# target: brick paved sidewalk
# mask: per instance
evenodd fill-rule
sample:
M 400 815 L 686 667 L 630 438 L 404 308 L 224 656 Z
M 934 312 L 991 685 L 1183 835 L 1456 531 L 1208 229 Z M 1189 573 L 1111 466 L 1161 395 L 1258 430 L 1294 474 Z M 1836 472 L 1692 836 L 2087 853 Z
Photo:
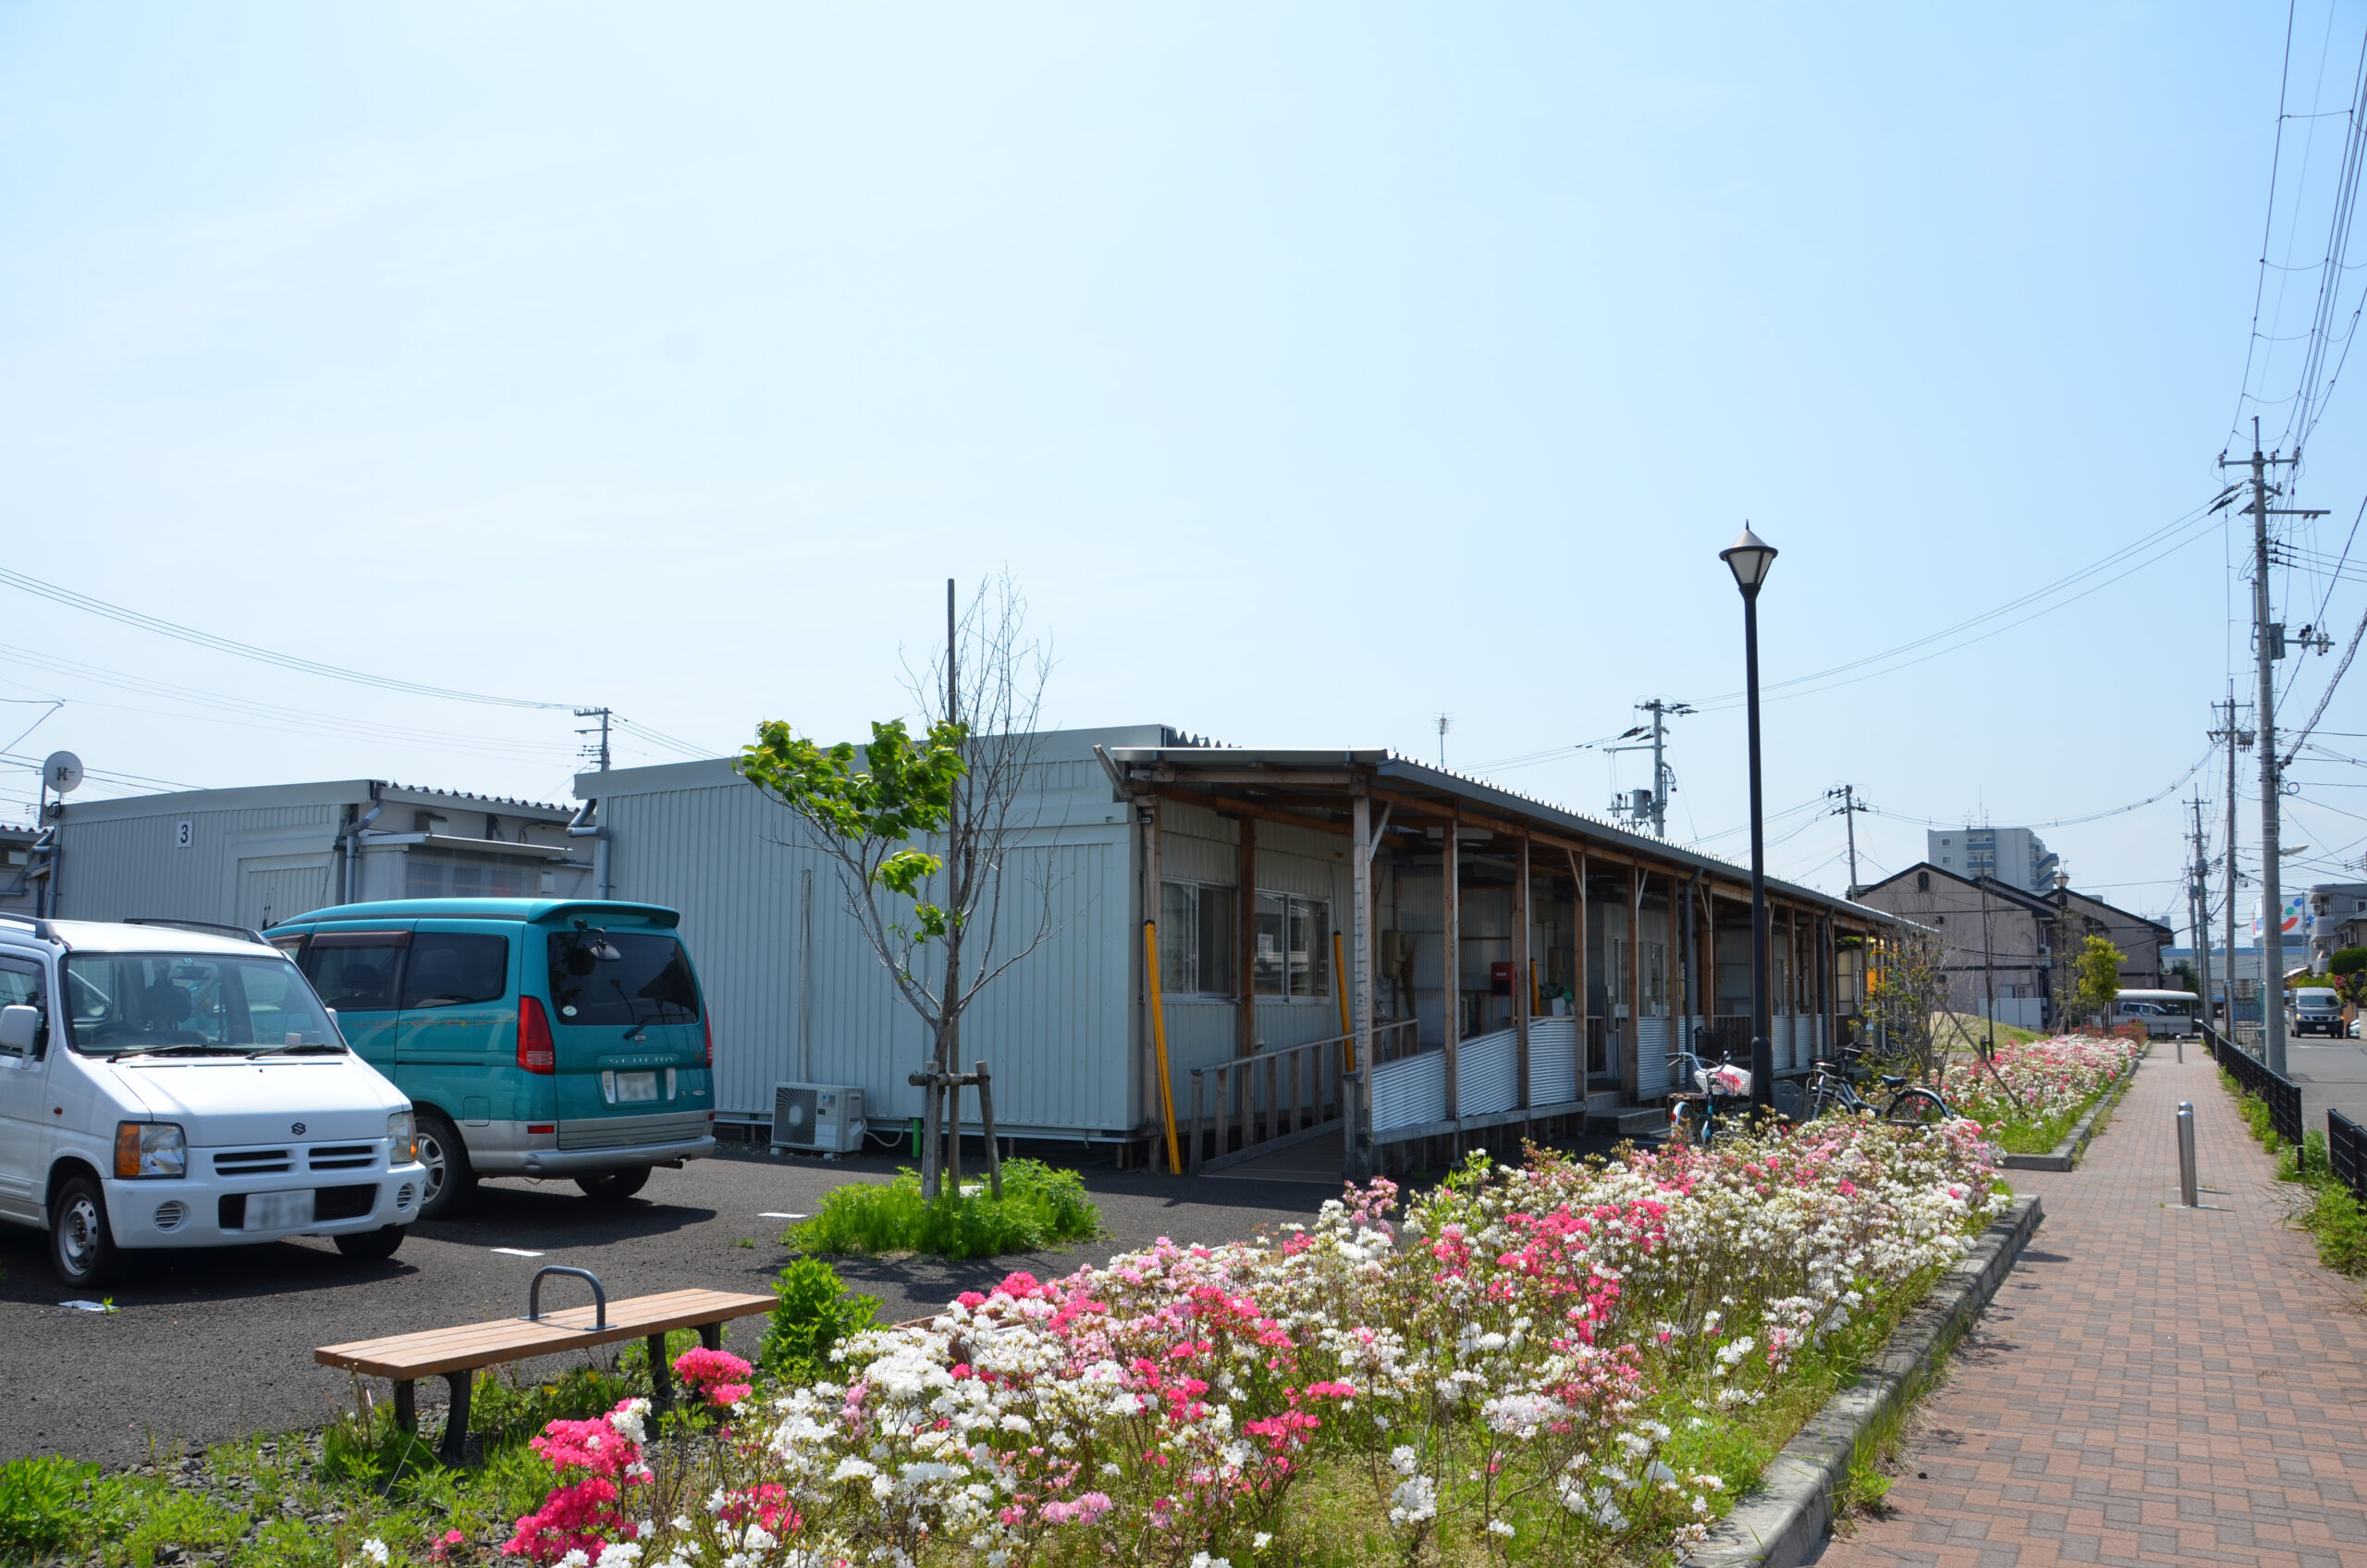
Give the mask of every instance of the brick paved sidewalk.
M 2367 1318 L 2358 1288 L 2319 1268 L 2309 1237 L 2279 1223 L 2287 1196 L 2200 1047 L 2189 1044 L 2184 1065 L 2160 1042 L 2080 1169 L 2067 1173 L 2014 1172 L 2017 1188 L 2042 1194 L 2046 1220 L 1990 1310 L 1960 1350 L 1949 1381 L 1924 1401 L 1884 1517 L 1829 1544 L 1821 1562 L 1829 1568 L 2038 1568 L 2057 1562 L 2257 1564 L 2364 1568 L 2367 1553 Z M 2174 1109 L 2180 1098 L 2195 1102 L 2203 1209 L 2177 1208 Z

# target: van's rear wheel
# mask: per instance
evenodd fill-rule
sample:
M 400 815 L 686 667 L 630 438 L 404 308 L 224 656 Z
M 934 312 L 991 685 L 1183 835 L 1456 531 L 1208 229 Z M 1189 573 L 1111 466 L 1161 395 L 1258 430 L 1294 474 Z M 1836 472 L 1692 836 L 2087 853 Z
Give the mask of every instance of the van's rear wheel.
M 54 1272 L 62 1283 L 74 1288 L 94 1287 L 107 1281 L 119 1268 L 120 1254 L 112 1238 L 106 1216 L 104 1194 L 95 1182 L 84 1176 L 70 1177 L 59 1189 L 50 1210 L 50 1250 Z
M 576 1178 L 577 1183 L 586 1196 L 597 1202 L 609 1203 L 621 1202 L 640 1192 L 647 1183 L 650 1174 L 649 1167 L 634 1167 Z
M 337 1235 L 333 1239 L 337 1249 L 346 1258 L 361 1261 L 383 1261 L 393 1256 L 401 1245 L 406 1234 L 406 1226 L 391 1224 L 371 1231 Z
M 426 1170 L 425 1189 L 419 1216 L 423 1219 L 444 1219 L 457 1212 L 472 1193 L 477 1178 L 456 1128 L 444 1115 L 423 1107 L 416 1111 L 417 1158 Z

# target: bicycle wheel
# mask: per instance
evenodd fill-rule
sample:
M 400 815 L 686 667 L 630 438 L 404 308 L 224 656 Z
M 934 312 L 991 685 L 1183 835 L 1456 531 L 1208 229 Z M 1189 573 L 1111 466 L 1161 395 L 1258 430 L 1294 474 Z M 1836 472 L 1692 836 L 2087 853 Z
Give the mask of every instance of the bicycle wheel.
M 1808 1120 L 1819 1119 L 1845 1106 L 1846 1100 L 1835 1080 L 1821 1072 L 1810 1081 L 1805 1095 L 1805 1113 Z
M 1697 1099 L 1678 1100 L 1672 1109 L 1671 1140 L 1674 1143 L 1707 1145 L 1713 1136 L 1713 1121 L 1705 1103 Z
M 1883 1120 L 1887 1122 L 1903 1125 L 1932 1125 L 1954 1120 L 1953 1113 L 1940 1095 L 1927 1088 L 1908 1086 L 1895 1094 L 1884 1108 Z

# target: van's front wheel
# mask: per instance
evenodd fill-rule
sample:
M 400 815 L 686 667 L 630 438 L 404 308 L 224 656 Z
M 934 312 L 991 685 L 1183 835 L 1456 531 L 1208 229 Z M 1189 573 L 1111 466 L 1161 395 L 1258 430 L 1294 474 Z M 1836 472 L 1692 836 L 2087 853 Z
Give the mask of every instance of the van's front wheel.
M 576 1178 L 577 1183 L 586 1196 L 597 1202 L 609 1203 L 620 1202 L 639 1193 L 646 1184 L 650 1175 L 650 1168 L 644 1166 L 623 1169 Z
M 69 1179 L 59 1189 L 50 1211 L 50 1249 L 54 1272 L 62 1283 L 74 1288 L 94 1287 L 105 1282 L 117 1269 L 120 1256 L 110 1232 L 103 1194 L 94 1181 L 80 1176 Z
M 438 1111 L 422 1108 L 416 1113 L 417 1157 L 427 1174 L 419 1219 L 433 1219 L 449 1217 L 469 1198 L 477 1178 L 455 1126 Z

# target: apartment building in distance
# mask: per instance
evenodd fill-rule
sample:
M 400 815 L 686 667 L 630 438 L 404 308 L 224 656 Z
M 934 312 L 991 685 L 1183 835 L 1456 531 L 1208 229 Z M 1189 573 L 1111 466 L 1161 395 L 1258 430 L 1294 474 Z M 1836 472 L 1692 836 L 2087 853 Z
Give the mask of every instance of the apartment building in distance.
M 1927 831 L 1927 862 L 1962 878 L 1976 879 L 1986 876 L 2024 891 L 2041 895 L 2051 891 L 2061 860 L 2029 828 L 1965 826 Z

